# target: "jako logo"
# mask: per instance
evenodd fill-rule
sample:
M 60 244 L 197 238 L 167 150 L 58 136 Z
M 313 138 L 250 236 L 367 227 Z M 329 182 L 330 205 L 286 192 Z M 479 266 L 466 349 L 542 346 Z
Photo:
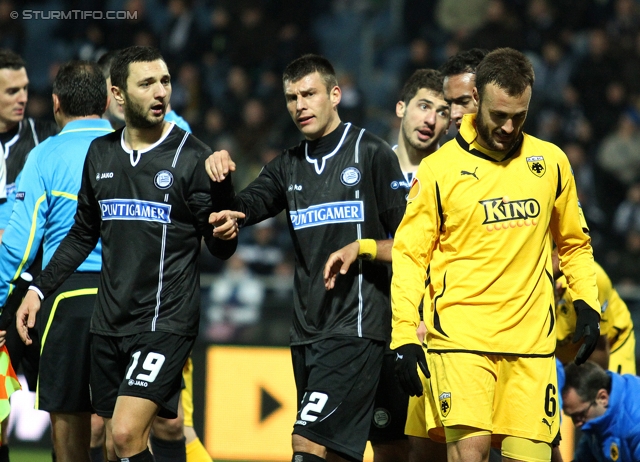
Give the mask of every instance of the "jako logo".
M 510 201 L 505 198 L 488 199 L 479 202 L 484 206 L 485 218 L 483 224 L 488 224 L 512 221 L 515 220 L 528 220 L 537 217 L 540 213 L 540 206 L 536 199 L 529 199 Z
M 114 176 L 113 172 L 106 172 L 104 173 L 97 173 L 96 176 L 96 180 L 106 179 L 109 178 L 113 178 Z
M 137 380 L 130 379 L 128 382 L 128 385 L 131 386 L 135 386 L 148 387 L 148 382 Z

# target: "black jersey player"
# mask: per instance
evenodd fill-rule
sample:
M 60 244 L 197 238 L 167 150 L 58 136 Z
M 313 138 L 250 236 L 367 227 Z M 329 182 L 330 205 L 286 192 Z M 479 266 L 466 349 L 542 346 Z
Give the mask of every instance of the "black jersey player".
M 397 157 L 387 144 L 365 130 L 341 121 L 337 109 L 341 94 L 332 66 L 326 59 L 316 55 L 305 55 L 289 64 L 284 73 L 283 80 L 287 108 L 294 122 L 305 138 L 299 145 L 289 149 L 265 166 L 258 178 L 237 195 L 234 205 L 238 215 L 227 213 L 227 217 L 244 218 L 244 226 L 255 224 L 286 209 L 296 255 L 294 317 L 291 333 L 291 349 L 298 396 L 298 412 L 293 431 L 293 460 L 297 462 L 332 460 L 362 460 L 372 416 L 374 399 L 390 324 L 389 297 L 390 267 L 374 260 L 377 254 L 391 251 L 391 237 L 404 214 L 406 190 L 393 181 L 402 176 Z M 331 252 L 357 240 L 361 259 L 337 281 L 333 290 L 326 291 L 322 271 Z M 207 164 L 213 178 L 219 178 L 225 172 L 217 170 L 221 160 L 214 155 Z M 213 235 L 223 235 L 227 226 L 221 225 Z M 212 215 L 212 220 L 219 221 L 223 213 Z
M 227 259 L 235 250 L 237 241 L 216 239 L 208 219 L 211 213 L 231 206 L 233 188 L 230 179 L 220 183 L 212 183 L 206 175 L 204 163 L 211 150 L 197 139 L 164 119 L 171 92 L 171 80 L 166 64 L 157 50 L 147 47 L 131 47 L 118 54 L 111 66 L 112 91 L 115 101 L 124 107 L 126 127 L 94 141 L 87 154 L 74 224 L 47 266 L 33 284 L 17 314 L 17 327 L 24 340 L 29 343 L 27 326 L 33 326 L 41 299 L 51 294 L 81 262 L 101 238 L 103 263 L 100 284 L 91 325 L 92 338 L 91 349 L 92 358 L 91 377 L 92 403 L 97 413 L 105 419 L 108 459 L 135 462 L 153 461 L 153 457 L 147 448 L 150 426 L 155 416 L 175 417 L 181 386 L 182 369 L 189 355 L 197 334 L 199 317 L 199 277 L 197 263 L 202 236 L 213 255 Z

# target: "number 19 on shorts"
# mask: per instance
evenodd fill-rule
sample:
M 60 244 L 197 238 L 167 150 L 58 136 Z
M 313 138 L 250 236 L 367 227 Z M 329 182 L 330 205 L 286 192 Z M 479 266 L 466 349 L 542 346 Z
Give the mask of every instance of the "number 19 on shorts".
M 161 354 L 153 352 L 148 352 L 144 360 L 138 373 L 133 376 L 138 366 L 141 354 L 141 351 L 137 351 L 132 356 L 132 363 L 128 370 L 125 378 L 130 386 L 141 386 L 145 387 L 156 379 L 161 368 L 165 361 L 165 356 Z

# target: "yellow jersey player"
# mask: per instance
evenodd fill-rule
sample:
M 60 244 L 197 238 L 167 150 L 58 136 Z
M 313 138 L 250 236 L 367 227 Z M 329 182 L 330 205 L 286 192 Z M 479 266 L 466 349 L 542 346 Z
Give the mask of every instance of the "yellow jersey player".
M 574 179 L 566 156 L 557 147 L 523 133 L 534 77 L 531 63 L 521 52 L 503 47 L 488 54 L 478 66 L 473 97 L 478 106 L 478 115 L 464 115 L 458 136 L 422 162 L 410 191 L 406 212 L 394 239 L 392 294 L 393 326 L 391 347 L 395 349 L 398 376 L 402 385 L 413 395 L 423 392 L 415 364 L 420 365 L 426 375 L 433 374 L 430 391 L 439 407 L 450 462 L 487 460 L 491 443 L 501 446 L 504 458 L 526 461 L 551 460 L 551 443 L 558 431 L 558 394 L 555 361 L 555 319 L 550 236 L 558 243 L 561 266 L 567 276 L 578 313 L 576 331 L 587 339 L 576 360 L 584 362 L 598 341 L 600 319 L 590 238 L 582 228 Z M 424 294 L 425 274 L 436 248 L 444 257 L 443 270 L 431 274 L 433 286 L 440 289 L 433 299 L 432 315 L 427 319 L 428 366 L 414 332 L 419 323 L 418 307 Z

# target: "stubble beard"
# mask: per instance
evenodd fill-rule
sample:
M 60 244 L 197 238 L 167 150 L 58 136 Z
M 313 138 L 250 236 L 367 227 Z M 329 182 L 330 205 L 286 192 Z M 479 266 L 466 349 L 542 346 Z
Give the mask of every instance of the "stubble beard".
M 150 118 L 144 108 L 130 99 L 125 94 L 124 97 L 126 103 L 124 106 L 124 114 L 126 125 L 132 128 L 141 129 L 151 128 L 163 123 L 164 119 L 164 116 L 158 120 Z
M 520 135 L 513 137 L 509 144 L 503 144 L 503 147 L 497 145 L 488 126 L 484 123 L 484 119 L 482 115 L 481 107 L 479 106 L 478 111 L 476 118 L 476 128 L 479 136 L 487 145 L 491 150 L 501 152 L 508 152 L 515 146 Z

